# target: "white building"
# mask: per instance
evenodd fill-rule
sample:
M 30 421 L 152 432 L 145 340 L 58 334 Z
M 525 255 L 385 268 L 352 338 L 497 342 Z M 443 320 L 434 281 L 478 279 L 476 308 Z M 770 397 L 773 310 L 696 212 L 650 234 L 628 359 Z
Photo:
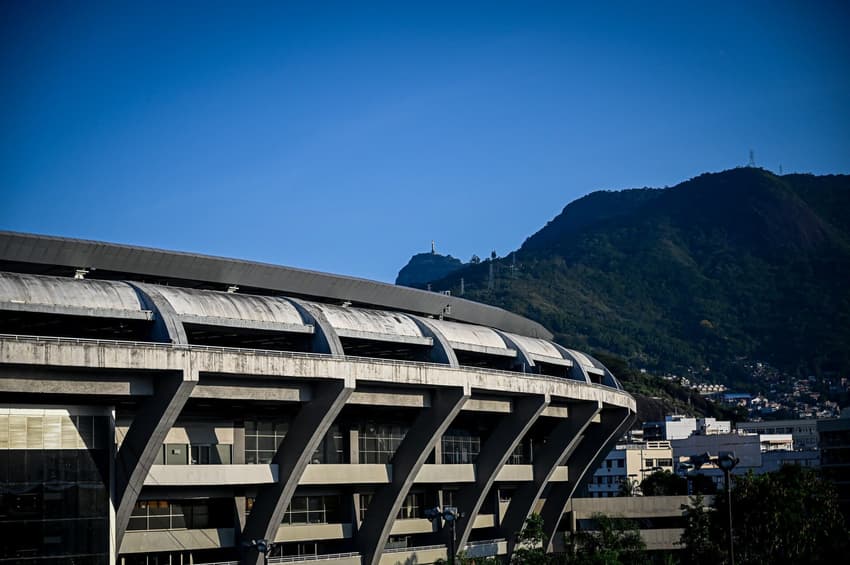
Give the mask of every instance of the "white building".
M 595 498 L 618 496 L 621 491 L 621 486 L 627 479 L 638 484 L 645 478 L 654 472 L 661 470 L 674 471 L 673 452 L 669 441 L 652 441 L 640 443 L 633 443 L 617 445 L 608 455 L 587 485 L 588 496 Z
M 666 417 L 664 423 L 664 439 L 669 441 L 673 440 L 684 439 L 693 434 L 700 434 L 704 435 L 715 434 L 727 434 L 731 432 L 731 421 L 719 421 L 714 418 L 698 418 L 688 417 L 681 415 L 672 415 Z

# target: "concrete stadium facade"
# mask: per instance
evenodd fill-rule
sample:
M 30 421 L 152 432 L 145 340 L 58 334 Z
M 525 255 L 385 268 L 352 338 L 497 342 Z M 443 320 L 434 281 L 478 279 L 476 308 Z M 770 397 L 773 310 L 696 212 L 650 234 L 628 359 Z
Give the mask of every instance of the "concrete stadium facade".
M 545 327 L 509 312 L 453 297 L 368 281 L 242 261 L 77 240 L 0 232 L 0 524 L 6 533 L 0 543 L 0 563 L 256 563 L 262 560 L 251 540 L 273 541 L 270 562 L 318 562 L 345 565 L 428 563 L 446 557 L 449 532 L 423 517 L 425 508 L 454 507 L 462 514 L 456 529 L 457 547 L 474 556 L 512 554 L 515 534 L 532 511 L 542 514 L 550 539 L 555 539 L 568 502 L 635 418 L 635 403 L 601 362 L 554 343 Z

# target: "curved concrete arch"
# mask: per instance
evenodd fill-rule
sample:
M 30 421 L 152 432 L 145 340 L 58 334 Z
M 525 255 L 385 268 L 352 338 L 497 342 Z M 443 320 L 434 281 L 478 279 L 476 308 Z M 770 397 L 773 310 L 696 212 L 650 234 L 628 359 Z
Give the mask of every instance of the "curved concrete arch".
M 424 334 L 432 338 L 433 344 L 430 355 L 433 361 L 439 363 L 443 363 L 455 368 L 460 366 L 456 355 L 448 340 L 438 328 L 428 320 L 414 315 L 408 315 L 419 327 Z
M 191 365 L 187 354 L 184 369 L 159 374 L 153 378 L 154 394 L 143 401 L 123 440 L 116 457 L 116 540 L 119 548 L 134 507 L 151 467 L 158 457 L 165 437 L 176 421 L 198 381 L 198 372 Z M 181 345 L 188 343 L 185 331 L 173 308 L 153 286 L 140 283 L 131 283 L 143 303 L 155 313 L 153 335 L 156 340 Z
M 159 291 L 155 285 L 136 282 L 127 282 L 135 291 L 146 308 L 155 312 L 152 337 L 155 341 L 178 344 L 188 344 L 188 338 L 179 316 L 169 301 Z
M 552 342 L 565 358 L 572 361 L 573 365 L 569 373 L 570 379 L 584 382 L 588 384 L 592 383 L 589 375 L 585 367 L 576 356 L 573 355 L 570 350 L 554 342 Z
M 514 400 L 511 413 L 504 416 L 482 447 L 476 462 L 475 483 L 458 490 L 457 509 L 466 516 L 458 520 L 459 533 L 457 541 L 457 548 L 464 548 L 472 531 L 475 520 L 499 472 L 534 423 L 549 403 L 547 396 L 531 396 Z
M 636 418 L 627 408 L 609 408 L 601 411 L 599 423 L 591 425 L 582 438 L 580 444 L 568 460 L 568 483 L 554 483 L 551 488 L 541 511 L 541 515 L 548 541 L 547 551 L 551 551 L 553 539 L 565 507 L 570 498 L 583 486 L 617 441 Z
M 313 351 L 319 353 L 326 353 L 337 356 L 344 356 L 344 350 L 339 336 L 322 312 L 305 302 L 298 299 L 287 297 L 286 299 L 295 306 L 304 321 L 314 326 L 313 341 Z
M 367 509 L 365 517 L 357 536 L 358 547 L 363 557 L 362 565 L 378 565 L 382 553 L 399 510 L 412 485 L 415 478 L 424 463 L 445 431 L 470 397 L 471 390 L 467 386 L 442 388 L 432 391 L 431 407 L 422 409 L 391 460 L 392 468 L 392 481 L 376 491 Z
M 515 491 L 499 528 L 501 536 L 507 540 L 508 554 L 512 554 L 516 543 L 515 533 L 521 530 L 526 519 L 530 515 L 549 480 L 559 465 L 574 452 L 586 430 L 593 420 L 602 409 L 602 402 L 585 402 L 570 406 L 568 417 L 557 424 L 550 435 L 546 438 L 546 442 L 536 454 L 533 464 L 533 480 L 522 485 Z
M 522 344 L 508 336 L 505 332 L 495 329 L 494 330 L 505 342 L 510 347 L 511 347 L 517 351 L 517 363 L 521 368 L 523 373 L 528 372 L 534 372 L 532 371 L 527 371 L 526 368 L 531 369 L 535 368 L 535 363 L 530 353 Z
M 622 391 L 622 386 L 612 373 L 602 362 L 588 354 L 584 354 L 594 365 L 598 369 L 604 371 L 602 384 Z
M 0 272 L 0 309 L 4 310 L 97 317 L 149 320 L 150 310 L 145 310 L 141 299 L 133 288 L 125 282 L 106 280 L 87 279 L 77 280 L 66 277 L 46 276 L 8 272 Z

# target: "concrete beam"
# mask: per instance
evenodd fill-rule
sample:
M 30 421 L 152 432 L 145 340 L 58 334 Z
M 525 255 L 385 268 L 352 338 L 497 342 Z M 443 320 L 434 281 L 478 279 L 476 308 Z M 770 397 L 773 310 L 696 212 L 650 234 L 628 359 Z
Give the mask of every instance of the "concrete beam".
M 570 456 L 567 463 L 569 476 L 569 481 L 565 483 L 553 483 L 541 511 L 545 532 L 548 538 L 547 550 L 552 551 L 552 541 L 568 501 L 593 473 L 622 435 L 632 423 L 636 416 L 626 408 L 607 408 L 601 412 L 601 421 L 586 429 L 578 447 Z
M 257 350 L 241 351 L 236 349 L 98 340 L 79 340 L 71 338 L 45 338 L 26 336 L 0 336 L 0 363 L 8 364 L 127 370 L 133 371 L 180 370 L 188 363 L 202 374 L 266 377 L 280 377 L 309 380 L 335 375 L 351 375 L 360 382 L 368 381 L 378 386 L 408 386 L 420 388 L 467 386 L 474 390 L 491 393 L 528 394 L 548 394 L 552 397 L 577 401 L 598 401 L 635 410 L 635 400 L 625 392 L 606 387 L 592 386 L 572 380 L 467 367 L 453 368 L 445 365 L 308 354 Z
M 578 403 L 569 409 L 569 417 L 556 425 L 543 446 L 535 452 L 533 464 L 533 481 L 522 485 L 515 491 L 500 526 L 500 535 L 508 540 L 508 555 L 512 554 L 516 542 L 515 534 L 521 530 L 527 517 L 531 514 L 547 483 L 560 464 L 573 453 L 585 431 L 602 408 L 602 404 L 598 402 Z
M 435 390 L 432 397 L 431 407 L 422 409 L 392 459 L 393 472 L 391 483 L 376 490 L 357 536 L 358 549 L 363 556 L 363 565 L 378 565 L 385 546 L 401 506 L 422 466 L 436 445 L 470 396 L 470 388 L 455 387 Z
M 548 399 L 544 396 L 518 398 L 514 400 L 512 413 L 502 417 L 496 427 L 482 447 L 476 462 L 476 477 L 474 485 L 459 490 L 456 504 L 460 513 L 465 513 L 465 517 L 458 520 L 457 525 L 459 533 L 456 547 L 464 548 L 471 532 L 476 518 L 499 472 L 548 403 Z
M 278 481 L 274 484 L 263 486 L 258 492 L 251 512 L 247 519 L 242 539 L 248 541 L 255 539 L 274 540 L 284 515 L 302 475 L 310 462 L 312 456 L 345 404 L 354 389 L 354 380 L 350 379 L 317 383 L 313 395 L 313 400 L 303 405 L 295 417 L 272 462 L 278 466 Z M 261 562 L 261 556 L 254 548 L 247 548 L 241 563 L 254 565 Z

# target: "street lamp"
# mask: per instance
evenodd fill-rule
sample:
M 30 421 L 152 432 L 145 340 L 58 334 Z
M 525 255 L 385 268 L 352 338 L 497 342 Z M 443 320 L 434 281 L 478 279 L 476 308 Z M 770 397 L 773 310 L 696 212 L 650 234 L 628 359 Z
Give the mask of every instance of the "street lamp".
M 451 534 L 449 540 L 449 565 L 454 565 L 455 561 L 456 527 L 456 523 L 459 518 L 465 517 L 465 513 L 458 512 L 456 507 L 447 506 L 442 509 L 436 507 L 425 510 L 425 514 L 426 518 L 433 522 L 438 521 L 438 527 L 442 528 L 444 523 L 451 526 Z
M 244 547 L 254 548 L 257 552 L 263 555 L 264 565 L 268 565 L 268 552 L 272 550 L 275 544 L 270 542 L 266 539 L 252 539 L 252 540 L 243 542 Z
M 736 467 L 740 460 L 735 456 L 734 452 L 721 452 L 716 459 L 717 466 L 724 472 L 725 487 L 727 494 L 729 538 L 729 551 L 730 565 L 735 565 L 734 555 L 733 525 L 732 518 L 732 504 L 730 482 L 730 473 Z

